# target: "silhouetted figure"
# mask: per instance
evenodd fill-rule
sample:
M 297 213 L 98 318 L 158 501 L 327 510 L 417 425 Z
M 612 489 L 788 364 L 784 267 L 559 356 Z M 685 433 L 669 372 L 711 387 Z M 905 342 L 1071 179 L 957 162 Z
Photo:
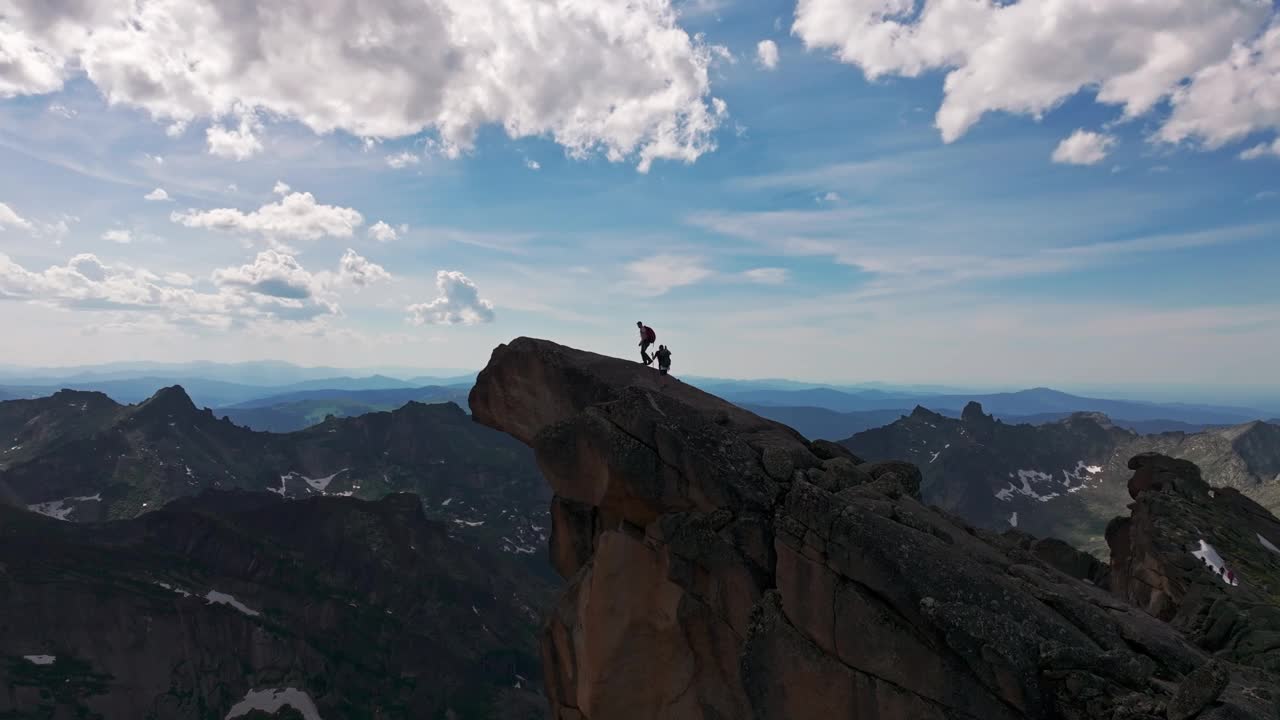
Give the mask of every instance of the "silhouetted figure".
M 669 371 L 671 363 L 671 351 L 664 345 L 660 345 L 654 356 L 657 360 L 659 369 L 661 374 L 667 375 Z
M 645 325 L 640 320 L 636 324 L 639 329 L 641 342 L 639 344 L 643 363 L 647 366 L 652 364 L 653 360 L 647 352 L 647 348 L 656 342 L 656 334 L 653 329 Z

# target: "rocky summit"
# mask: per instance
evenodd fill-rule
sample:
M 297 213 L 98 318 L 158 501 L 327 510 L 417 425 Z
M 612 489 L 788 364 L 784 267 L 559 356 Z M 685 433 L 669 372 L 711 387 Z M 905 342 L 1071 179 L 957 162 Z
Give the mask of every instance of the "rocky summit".
M 473 417 L 530 445 L 553 491 L 551 557 L 567 584 L 549 614 L 541 639 L 545 687 L 556 720 L 877 718 L 884 720 L 998 720 L 1020 718 L 1206 720 L 1280 717 L 1280 688 L 1269 653 L 1276 635 L 1266 633 L 1264 608 L 1279 557 L 1258 538 L 1247 559 L 1233 555 L 1250 531 L 1275 544 L 1274 518 L 1255 504 L 1177 480 L 1136 465 L 1134 516 L 1107 533 L 1114 547 L 1126 547 L 1109 570 L 1063 543 L 982 530 L 920 501 L 921 472 L 912 463 L 864 461 L 838 444 L 805 441 L 800 435 L 646 367 L 523 337 L 496 349 L 471 394 Z M 1228 586 L 1212 568 L 1217 557 L 1241 567 Z M 1160 575 L 1170 580 L 1158 599 L 1140 585 Z M 1192 527 L 1207 543 L 1184 547 Z M 1177 520 L 1163 520 L 1168 501 L 1178 507 Z

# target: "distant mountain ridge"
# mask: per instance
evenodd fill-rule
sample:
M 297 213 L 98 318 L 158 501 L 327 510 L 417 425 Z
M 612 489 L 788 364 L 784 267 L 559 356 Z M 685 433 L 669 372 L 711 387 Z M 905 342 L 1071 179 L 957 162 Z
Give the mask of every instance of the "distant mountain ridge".
M 960 413 L 969 402 L 978 402 L 989 412 L 1001 416 L 1032 416 L 1056 413 L 1099 412 L 1131 422 L 1170 421 L 1199 425 L 1232 425 L 1268 417 L 1271 413 L 1259 409 L 1195 404 L 1166 404 L 1082 397 L 1046 388 L 1037 388 L 1009 393 L 944 395 L 911 395 L 873 391 L 848 392 L 826 388 L 810 388 L 801 390 L 750 389 L 722 393 L 725 398 L 739 405 L 768 406 L 817 407 L 844 413 L 907 408 L 919 405 L 936 412 Z

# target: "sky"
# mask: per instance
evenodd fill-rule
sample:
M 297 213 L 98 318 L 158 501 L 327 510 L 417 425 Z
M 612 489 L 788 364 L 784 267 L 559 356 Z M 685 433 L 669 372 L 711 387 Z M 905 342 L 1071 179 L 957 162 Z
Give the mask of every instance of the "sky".
M 377 4 L 331 0 L 0 0 L 0 310 L 5 364 L 49 366 L 135 360 L 273 360 L 346 367 L 481 368 L 497 344 L 528 335 L 623 357 L 638 357 L 635 321 L 644 320 L 672 350 L 674 374 L 993 386 L 1275 388 L 1280 341 L 1280 21 L 1271 1 L 987 0 L 388 0 Z

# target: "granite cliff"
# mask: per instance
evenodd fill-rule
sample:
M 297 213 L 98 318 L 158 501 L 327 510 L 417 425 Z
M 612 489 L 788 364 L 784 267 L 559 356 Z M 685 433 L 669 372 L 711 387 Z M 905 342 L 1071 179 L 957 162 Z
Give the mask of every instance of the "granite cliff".
M 1109 571 L 1063 543 L 984 531 L 920 502 L 920 470 L 902 462 L 867 463 L 832 442 L 808 442 L 798 433 L 639 365 L 524 337 L 497 348 L 470 395 L 473 417 L 529 445 L 553 490 L 551 560 L 567 583 L 542 630 L 544 682 L 556 720 L 682 718 L 1079 719 L 1278 718 L 1280 689 L 1266 653 L 1219 653 L 1184 626 L 1135 606 L 1124 559 Z M 1203 582 L 1217 582 L 1208 567 L 1161 544 L 1166 564 L 1182 563 Z M 1152 531 L 1133 519 L 1115 542 L 1140 547 Z M 1135 516 L 1149 494 L 1165 491 L 1155 485 L 1139 492 Z M 1276 522 L 1263 510 L 1259 523 Z

